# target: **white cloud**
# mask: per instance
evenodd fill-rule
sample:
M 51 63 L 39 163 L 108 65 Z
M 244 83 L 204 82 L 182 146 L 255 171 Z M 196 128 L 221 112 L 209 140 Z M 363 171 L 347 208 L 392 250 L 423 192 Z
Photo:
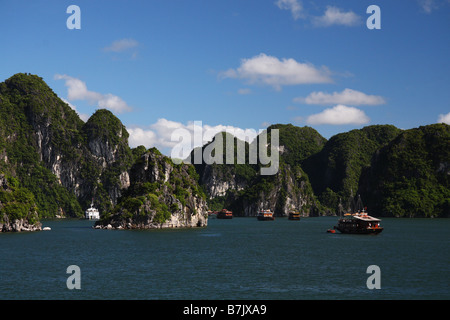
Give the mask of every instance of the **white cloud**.
M 321 92 L 312 92 L 305 98 L 302 97 L 294 98 L 294 102 L 304 103 L 308 104 L 325 105 L 339 104 L 348 105 L 375 105 L 384 104 L 385 102 L 384 98 L 380 96 L 373 95 L 369 95 L 359 91 L 347 88 L 341 92 L 333 92 L 332 94 Z
M 104 95 L 103 94 L 102 98 L 98 101 L 98 106 L 101 108 L 105 108 L 120 113 L 128 111 L 131 111 L 131 107 L 128 106 L 126 102 L 119 97 L 109 93 Z
M 301 2 L 297 0 L 278 0 L 278 1 L 274 3 L 281 9 L 284 10 L 290 10 L 292 15 L 295 20 L 301 18 L 303 8 Z
M 358 25 L 362 22 L 361 17 L 356 14 L 352 11 L 348 11 L 346 12 L 336 7 L 332 6 L 328 6 L 323 16 L 318 17 L 314 17 L 312 20 L 315 26 L 323 27 L 327 27 L 332 25 L 336 25 L 353 26 Z
M 103 94 L 96 92 L 88 90 L 85 82 L 81 81 L 82 80 L 63 74 L 65 75 L 56 74 L 54 78 L 57 80 L 65 80 L 65 86 L 68 87 L 68 94 L 67 99 L 71 101 L 76 100 L 83 100 L 87 101 L 91 105 L 96 105 L 101 108 L 105 108 L 118 113 L 127 112 L 133 109 L 129 106 L 128 106 L 126 102 L 119 97 L 109 93 Z
M 133 48 L 137 47 L 139 44 L 136 40 L 132 39 L 120 39 L 122 40 L 117 40 L 113 42 L 110 46 L 104 48 L 104 51 L 118 52 L 122 52 L 127 50 Z
M 348 107 L 344 105 L 338 105 L 331 108 L 326 109 L 320 113 L 309 116 L 306 120 L 307 124 L 318 125 L 326 124 L 335 125 L 340 125 L 357 124 L 359 125 L 368 123 L 370 120 L 364 112 L 356 108 L 352 107 Z
M 128 139 L 130 147 L 136 147 L 142 145 L 148 148 L 152 147 L 156 145 L 156 133 L 151 130 L 144 129 L 139 127 L 127 127 L 127 130 L 129 134 L 129 139 Z
M 291 58 L 279 60 L 278 58 L 262 53 L 249 59 L 242 59 L 241 64 L 237 69 L 229 69 L 219 75 L 224 78 L 238 78 L 247 80 L 251 84 L 261 84 L 273 86 L 276 90 L 280 90 L 282 85 L 293 85 L 319 83 L 327 83 L 332 82 L 328 68 L 322 67 L 319 69 L 308 63 L 300 63 Z
M 76 108 L 77 107 L 65 99 L 63 98 L 61 98 L 62 101 L 69 105 L 69 107 L 71 107 L 76 113 L 77 111 L 77 113 L 81 119 L 85 122 L 89 119 L 90 116 L 86 114 L 80 114 Z
M 438 123 L 445 123 L 449 125 L 450 125 L 450 112 L 446 114 L 440 114 L 438 119 Z
M 258 132 L 252 129 L 242 129 L 234 126 L 220 125 L 212 126 L 204 124 L 200 121 L 191 121 L 185 124 L 161 118 L 155 123 L 144 128 L 135 126 L 126 128 L 130 135 L 129 141 L 130 147 L 136 147 L 143 144 L 146 148 L 155 147 L 159 149 L 164 154 L 171 156 L 172 149 L 177 146 L 183 148 L 184 153 L 178 157 L 183 159 L 187 157 L 192 149 L 203 145 L 212 140 L 217 133 L 226 131 L 232 134 L 239 139 L 251 142 L 256 136 Z

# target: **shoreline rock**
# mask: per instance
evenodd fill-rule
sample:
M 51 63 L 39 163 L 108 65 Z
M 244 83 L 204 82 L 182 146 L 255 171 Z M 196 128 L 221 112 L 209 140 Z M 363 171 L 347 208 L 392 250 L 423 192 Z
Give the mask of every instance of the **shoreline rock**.
M 201 213 L 192 214 L 189 212 L 180 212 L 171 215 L 170 219 L 162 223 L 157 222 L 153 220 L 154 215 L 150 214 L 143 216 L 136 216 L 129 218 L 124 218 L 119 214 L 114 215 L 108 219 L 97 221 L 93 227 L 95 229 L 118 230 L 137 230 L 160 229 L 197 228 L 207 227 L 208 219 L 207 214 L 199 214 Z
M 206 227 L 208 222 L 206 197 L 198 183 L 198 177 L 193 166 L 186 164 L 175 165 L 171 159 L 161 154 L 158 150 L 153 148 L 144 153 L 135 163 L 130 171 L 130 186 L 124 192 L 117 205 L 94 224 L 96 229 L 152 229 L 175 228 L 187 228 Z
M 10 222 L 0 223 L 0 232 L 26 232 L 41 231 L 42 229 L 42 224 L 39 222 L 35 224 L 30 224 L 27 220 L 23 219 L 17 219 L 12 222 Z

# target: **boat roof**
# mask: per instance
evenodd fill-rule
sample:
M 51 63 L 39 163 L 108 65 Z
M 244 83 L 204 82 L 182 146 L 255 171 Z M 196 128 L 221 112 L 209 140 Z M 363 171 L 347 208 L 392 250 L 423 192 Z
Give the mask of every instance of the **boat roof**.
M 368 221 L 377 222 L 381 221 L 380 219 L 370 216 L 366 214 L 356 214 L 351 217 L 353 217 L 360 220 L 364 221 Z

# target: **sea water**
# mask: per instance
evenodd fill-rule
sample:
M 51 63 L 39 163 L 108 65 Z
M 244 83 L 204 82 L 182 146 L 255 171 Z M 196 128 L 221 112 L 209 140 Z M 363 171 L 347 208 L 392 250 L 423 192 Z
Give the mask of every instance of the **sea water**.
M 235 218 L 231 220 L 210 219 L 206 228 L 190 229 L 134 231 L 128 230 L 95 230 L 92 221 L 64 219 L 43 221 L 43 226 L 50 227 L 51 231 L 0 234 L 0 299 L 148 299 L 195 300 L 200 299 L 235 300 L 374 299 L 450 299 L 450 285 L 450 219 L 403 219 L 387 218 L 382 220 L 383 232 L 378 235 L 353 235 L 325 232 L 337 223 L 337 217 L 303 218 L 299 221 L 291 221 L 286 218 L 277 218 L 273 221 L 259 221 L 255 218 Z M 367 280 L 372 274 L 367 273 L 368 266 L 379 266 L 380 289 L 368 289 Z M 66 268 L 74 265 L 79 267 L 79 289 L 69 289 L 67 282 L 71 275 Z

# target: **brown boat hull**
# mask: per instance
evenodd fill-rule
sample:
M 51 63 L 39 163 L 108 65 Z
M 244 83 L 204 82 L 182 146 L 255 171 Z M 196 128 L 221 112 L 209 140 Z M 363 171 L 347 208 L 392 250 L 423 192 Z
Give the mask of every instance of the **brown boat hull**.
M 216 218 L 219 219 L 231 219 L 234 217 L 231 215 L 219 214 L 218 213 Z
M 257 216 L 257 219 L 260 221 L 273 221 L 275 218 L 273 216 L 271 217 Z
M 344 234 L 371 234 L 376 235 L 382 232 L 383 230 L 383 228 L 382 227 L 374 228 L 355 228 L 336 226 L 335 229 Z

